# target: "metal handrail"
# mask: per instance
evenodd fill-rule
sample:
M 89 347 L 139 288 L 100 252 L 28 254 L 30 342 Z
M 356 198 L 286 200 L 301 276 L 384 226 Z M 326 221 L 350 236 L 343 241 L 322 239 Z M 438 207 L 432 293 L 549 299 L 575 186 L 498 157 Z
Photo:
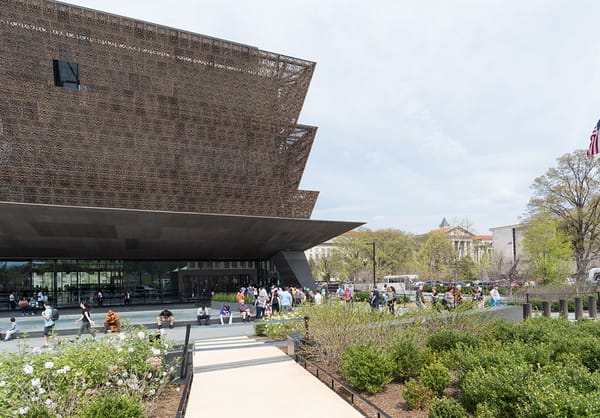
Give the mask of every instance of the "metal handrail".
M 178 407 L 176 418 L 183 418 L 185 415 L 185 411 L 186 411 L 191 389 L 194 374 L 190 373 L 186 378 L 184 387 L 184 391 L 181 397 Z M 192 356 L 192 353 L 189 353 L 188 356 Z

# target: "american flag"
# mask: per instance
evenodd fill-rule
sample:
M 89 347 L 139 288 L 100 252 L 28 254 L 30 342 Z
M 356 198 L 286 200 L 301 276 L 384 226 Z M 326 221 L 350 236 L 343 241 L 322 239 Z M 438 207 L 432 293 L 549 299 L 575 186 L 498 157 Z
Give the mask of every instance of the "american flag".
M 592 157 L 594 155 L 599 153 L 599 149 L 598 138 L 600 131 L 600 119 L 594 128 L 592 133 L 590 137 L 590 142 L 589 146 L 587 150 L 587 155 L 588 157 Z

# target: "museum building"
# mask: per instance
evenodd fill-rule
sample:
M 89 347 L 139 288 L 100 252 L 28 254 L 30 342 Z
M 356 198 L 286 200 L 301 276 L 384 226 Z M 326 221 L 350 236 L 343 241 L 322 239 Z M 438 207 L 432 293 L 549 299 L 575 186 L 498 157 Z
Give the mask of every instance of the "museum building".
M 133 293 L 134 301 L 192 301 L 208 291 L 230 291 L 245 285 L 291 284 L 311 287 L 315 284 L 303 251 L 359 226 L 360 222 L 317 221 L 309 219 L 319 192 L 298 189 L 317 128 L 297 122 L 316 63 L 249 46 L 59 2 L 40 0 L 0 0 L 0 296 L 0 310 L 10 291 L 26 297 L 43 288 L 59 306 L 73 305 L 102 289 L 105 297 L 117 304 L 126 289 Z

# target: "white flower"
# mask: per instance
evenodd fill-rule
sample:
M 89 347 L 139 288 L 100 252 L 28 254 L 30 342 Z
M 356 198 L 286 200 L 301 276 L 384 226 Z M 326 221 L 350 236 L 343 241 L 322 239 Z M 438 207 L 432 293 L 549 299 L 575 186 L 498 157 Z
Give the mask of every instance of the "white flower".
M 46 393 L 46 390 L 42 387 L 40 387 L 38 391 L 38 392 L 40 395 Z
M 121 340 L 125 340 L 126 339 L 126 335 L 124 333 L 120 333 L 119 335 L 119 339 Z
M 149 392 L 149 395 L 152 396 L 156 393 L 156 390 L 155 389 L 151 389 Z
M 66 370 L 64 369 L 58 369 L 56 372 L 56 374 L 60 375 L 61 374 L 66 374 Z
M 152 374 L 150 371 L 147 376 L 148 379 L 151 379 L 152 378 Z
M 6 382 L 4 381 L 0 381 L 0 387 L 4 387 L 6 386 Z
M 64 368 L 64 370 L 68 372 L 69 370 L 70 372 L 71 368 L 69 365 L 65 365 Z
M 34 347 L 32 351 L 34 354 L 38 354 L 41 353 L 41 347 Z
M 123 381 L 124 380 L 120 379 L 117 381 L 117 385 L 121 386 L 123 383 Z
M 134 348 L 133 347 L 129 347 L 128 351 L 131 352 L 135 351 L 134 350 Z
M 125 370 L 122 374 L 123 377 L 127 377 L 128 376 L 128 372 L 126 371 Z
M 151 350 L 152 354 L 157 355 L 159 355 L 161 353 L 160 349 L 159 349 L 152 347 Z
M 46 369 L 50 369 L 54 367 L 54 363 L 51 361 L 47 361 L 49 362 L 46 362 L 44 366 Z
M 29 407 L 25 406 L 27 407 L 23 407 L 19 408 L 18 412 L 20 415 L 24 415 L 28 412 L 29 408 Z
M 110 386 L 108 387 L 112 386 L 112 384 L 109 380 L 107 383 L 106 381 L 106 386 Z
M 36 402 L 39 400 L 39 397 L 35 396 L 32 396 L 31 399 L 31 401 Z
M 145 338 L 145 333 L 141 331 L 137 333 L 138 338 L 143 339 Z
M 32 374 L 34 370 L 32 366 L 30 365 L 25 365 L 23 368 L 24 373 L 27 374 Z
M 122 348 L 120 347 L 118 347 L 117 350 L 117 352 L 120 352 L 118 353 L 122 352 Z

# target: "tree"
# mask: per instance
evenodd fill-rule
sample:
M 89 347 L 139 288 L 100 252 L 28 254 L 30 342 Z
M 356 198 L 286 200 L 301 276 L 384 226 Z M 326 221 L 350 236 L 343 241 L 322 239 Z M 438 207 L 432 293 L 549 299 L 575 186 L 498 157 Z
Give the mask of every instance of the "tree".
M 473 280 L 477 278 L 477 267 L 475 263 L 470 256 L 466 256 L 458 260 L 458 275 L 459 279 L 465 281 L 469 281 Z
M 417 254 L 417 260 L 421 273 L 428 277 L 449 277 L 455 258 L 455 252 L 449 239 L 442 231 L 433 231 L 427 234 L 427 239 Z
M 542 277 L 545 281 L 549 281 L 557 279 L 564 279 L 570 272 L 570 264 L 573 259 L 573 247 L 568 237 L 559 227 L 559 222 L 550 215 L 546 213 L 539 213 L 532 217 L 528 224 L 528 227 L 523 239 L 524 255 L 531 268 L 530 272 L 534 277 Z
M 598 252 L 600 237 L 599 219 L 600 213 L 600 163 L 598 159 L 588 158 L 584 150 L 577 150 L 570 154 L 566 154 L 559 158 L 557 167 L 551 168 L 543 176 L 536 178 L 532 187 L 534 194 L 529 203 L 529 207 L 532 214 L 544 212 L 549 212 L 559 221 L 560 225 L 571 241 L 574 250 L 577 269 L 577 277 L 582 280 L 586 275 L 587 268 L 590 261 Z
M 332 279 L 337 277 L 340 275 L 340 271 L 339 258 L 332 255 L 333 256 L 327 257 L 322 257 L 315 260 L 310 259 L 309 264 L 311 268 L 314 278 L 318 281 L 323 281 L 328 282 Z
M 370 282 L 372 278 L 373 260 L 373 241 L 375 245 L 375 257 L 376 273 L 379 278 L 391 274 L 413 273 L 415 268 L 414 257 L 416 247 L 413 236 L 402 231 L 390 229 L 373 231 L 363 227 L 334 239 L 334 243 L 336 247 L 332 252 L 331 259 L 339 276 L 347 280 L 364 281 Z

